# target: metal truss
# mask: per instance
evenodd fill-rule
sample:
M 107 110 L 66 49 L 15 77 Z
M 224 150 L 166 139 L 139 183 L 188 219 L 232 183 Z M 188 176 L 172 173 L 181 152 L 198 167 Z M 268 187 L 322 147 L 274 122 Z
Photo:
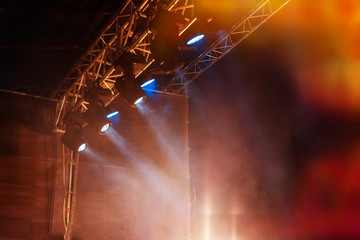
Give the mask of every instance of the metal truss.
M 290 1 L 286 1 L 278 7 L 273 7 L 277 4 L 272 4 L 275 0 L 267 0 L 262 2 L 243 19 L 230 28 L 204 52 L 188 65 L 177 73 L 176 76 L 172 78 L 169 85 L 163 90 L 166 92 L 179 93 L 183 94 L 186 87 L 200 75 L 233 49 L 237 45 L 246 38 L 253 32 L 270 18 Z
M 54 92 L 54 98 L 59 99 L 57 108 L 55 126 L 58 129 L 63 127 L 63 119 L 66 112 L 71 110 L 76 111 L 86 111 L 88 103 L 84 101 L 84 95 L 88 88 L 95 84 L 105 89 L 109 89 L 113 96 L 113 100 L 117 95 L 117 91 L 113 88 L 116 78 L 122 76 L 123 72 L 116 72 L 113 63 L 115 59 L 125 51 L 129 51 L 145 59 L 145 64 L 134 64 L 135 74 L 138 77 L 153 61 L 149 47 L 150 43 L 150 39 L 148 27 L 148 21 L 154 14 L 156 4 L 165 6 L 168 11 L 183 15 L 186 22 L 180 30 L 182 34 L 195 20 L 193 10 L 193 0 L 159 0 L 155 1 L 149 0 L 139 1 L 131 0 L 127 0 L 123 5 L 119 12 L 107 26 L 90 49 L 85 53 L 80 61 L 66 78 L 61 86 Z
M 182 25 L 179 35 L 186 31 L 195 21 L 193 0 L 146 0 L 142 1 L 131 0 L 127 0 L 119 12 L 107 26 L 92 46 L 83 56 L 64 81 L 60 88 L 55 92 L 54 96 L 58 101 L 55 124 L 56 129 L 62 129 L 65 113 L 69 111 L 87 111 L 87 103 L 84 99 L 84 95 L 92 85 L 97 85 L 105 89 L 109 89 L 112 94 L 111 102 L 118 94 L 114 86 L 114 84 L 117 78 L 122 76 L 124 73 L 116 71 L 113 64 L 115 59 L 121 55 L 124 51 L 128 51 L 145 59 L 145 64 L 134 63 L 135 76 L 137 77 L 153 63 L 153 59 L 149 48 L 150 44 L 150 33 L 148 29 L 148 21 L 154 16 L 156 4 L 165 6 L 167 10 L 184 16 L 186 24 Z M 234 48 L 238 44 L 264 23 L 285 5 L 290 1 L 286 1 L 281 5 L 275 8 L 272 3 L 280 0 L 263 0 L 244 18 L 230 28 L 209 47 L 207 51 L 198 56 L 195 60 L 180 70 L 165 88 L 162 92 L 178 94 L 184 94 L 184 89 L 201 74 Z

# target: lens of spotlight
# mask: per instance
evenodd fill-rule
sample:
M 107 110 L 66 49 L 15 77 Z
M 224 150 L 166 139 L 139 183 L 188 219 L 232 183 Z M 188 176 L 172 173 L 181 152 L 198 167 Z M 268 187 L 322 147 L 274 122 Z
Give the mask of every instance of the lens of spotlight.
M 141 85 L 142 88 L 154 82 L 155 80 L 156 79 L 151 79 L 145 82 Z
M 110 125 L 108 122 L 107 124 L 106 124 L 101 128 L 101 132 L 103 133 L 107 131 L 109 129 Z
M 80 145 L 79 149 L 78 147 L 78 152 L 81 152 L 85 150 L 87 146 L 86 143 L 82 143 L 84 144 Z
M 197 35 L 190 39 L 187 43 L 187 45 L 191 45 L 199 41 L 204 38 L 204 34 L 200 34 L 202 35 Z
M 79 125 L 75 123 L 71 123 L 69 122 L 66 128 L 67 128 L 65 132 L 61 138 L 62 143 L 69 148 L 74 151 L 83 151 L 86 147 L 86 141 L 83 136 L 82 133 L 82 127 Z
M 143 97 L 140 97 L 140 98 L 136 100 L 134 104 L 136 105 L 142 102 L 143 101 Z
M 107 118 L 111 118 L 119 114 L 119 111 L 112 111 L 114 112 L 110 112 L 107 116 Z

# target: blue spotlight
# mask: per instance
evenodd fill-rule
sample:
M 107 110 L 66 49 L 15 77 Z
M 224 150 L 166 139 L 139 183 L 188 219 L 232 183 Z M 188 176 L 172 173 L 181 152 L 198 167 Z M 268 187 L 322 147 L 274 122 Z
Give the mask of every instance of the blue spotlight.
M 197 35 L 190 39 L 187 43 L 187 45 L 191 45 L 199 41 L 204 38 L 204 34 L 199 34 L 201 35 Z
M 151 79 L 145 82 L 141 85 L 142 88 L 154 82 L 155 80 L 156 79 Z
M 140 97 L 140 98 L 136 100 L 134 104 L 136 105 L 142 102 L 144 98 L 142 97 Z
M 80 145 L 78 149 L 78 152 L 81 152 L 85 150 L 87 146 L 86 143 L 84 143 Z
M 108 119 L 113 117 L 119 114 L 119 111 L 115 111 L 108 113 L 106 117 L 108 118 Z
M 110 125 L 108 122 L 107 124 L 106 124 L 101 128 L 101 132 L 103 133 L 107 131 L 109 129 Z

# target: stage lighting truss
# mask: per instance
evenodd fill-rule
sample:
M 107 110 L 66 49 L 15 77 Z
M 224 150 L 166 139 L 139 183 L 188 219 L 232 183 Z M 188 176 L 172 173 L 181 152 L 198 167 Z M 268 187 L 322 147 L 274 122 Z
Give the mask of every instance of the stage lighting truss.
M 106 105 L 114 99 L 118 94 L 115 88 L 116 79 L 123 76 L 123 73 L 115 71 L 114 64 L 115 59 L 124 52 L 128 51 L 145 59 L 145 63 L 138 64 L 134 64 L 135 76 L 136 78 L 151 65 L 154 61 L 149 48 L 150 42 L 150 34 L 147 24 L 154 17 L 155 9 L 155 2 L 159 5 L 165 6 L 166 10 L 183 16 L 186 23 L 180 26 L 179 35 L 185 32 L 195 21 L 193 0 L 159 0 L 155 1 L 149 0 L 139 1 L 131 0 L 127 0 L 117 14 L 86 53 L 82 57 L 79 63 L 72 70 L 53 94 L 54 98 L 58 99 L 57 112 L 55 122 L 55 127 L 62 129 L 65 112 L 69 110 L 83 112 L 87 110 L 88 104 L 84 99 L 84 95 L 90 86 L 95 84 L 104 89 L 108 89 L 112 92 L 113 96 Z M 273 7 L 271 3 L 274 1 L 278 2 L 282 0 L 267 0 L 261 1 L 259 5 L 247 15 L 244 19 L 224 33 L 224 35 L 212 44 L 210 48 L 191 63 L 182 67 L 177 75 L 171 80 L 169 85 L 162 92 L 179 94 L 183 94 L 186 86 L 194 80 L 202 73 L 265 22 L 287 3 L 287 1 L 279 7 Z
M 186 23 L 179 31 L 183 31 L 194 21 L 192 0 L 183 0 L 165 1 L 167 0 L 153 1 L 147 0 L 143 1 L 127 0 L 123 5 L 119 12 L 104 30 L 100 36 L 92 46 L 89 51 L 84 54 L 79 64 L 75 66 L 63 82 L 53 94 L 53 97 L 59 100 L 58 103 L 55 124 L 56 128 L 62 128 L 65 112 L 71 109 L 74 111 L 86 111 L 87 103 L 84 99 L 84 94 L 87 90 L 87 86 L 91 86 L 93 82 L 103 88 L 110 89 L 114 95 L 112 99 L 114 99 L 118 93 L 114 88 L 114 84 L 117 78 L 122 76 L 122 73 L 116 73 L 113 63 L 120 53 L 125 51 L 129 51 L 134 54 L 144 57 L 146 64 L 134 64 L 136 78 L 143 71 L 151 65 L 153 61 L 149 48 L 150 40 L 150 33 L 147 27 L 147 21 L 154 13 L 155 1 L 159 5 L 163 5 L 167 10 L 184 16 Z

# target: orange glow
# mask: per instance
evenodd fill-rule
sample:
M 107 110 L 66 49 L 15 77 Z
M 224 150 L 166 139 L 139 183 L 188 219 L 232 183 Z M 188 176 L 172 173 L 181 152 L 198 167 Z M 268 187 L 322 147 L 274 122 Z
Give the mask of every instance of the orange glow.
M 242 17 L 246 13 L 251 10 L 255 6 L 254 1 L 250 0 L 241 0 L 243 1 L 235 0 L 224 0 L 220 1 L 214 0 L 199 0 L 195 2 L 195 10 L 199 18 L 204 20 L 208 22 L 214 22 L 220 26 L 227 27 L 235 21 Z
M 209 199 L 208 198 L 208 202 L 205 205 L 204 214 L 205 212 L 204 228 L 203 226 L 204 231 L 203 236 L 203 240 L 211 240 L 211 236 L 210 232 L 211 228 L 211 212 L 212 212 Z
M 290 62 L 291 74 L 296 75 L 288 78 L 295 86 L 300 102 L 315 108 L 320 112 L 324 111 L 338 114 L 355 115 L 360 112 L 360 2 L 356 0 L 343 1 L 339 0 L 299 1 L 294 0 L 270 20 L 273 28 L 267 29 L 271 43 L 267 47 L 274 43 L 280 45 L 272 51 L 278 51 L 284 55 L 284 61 Z M 268 215 L 252 217 L 258 209 L 245 204 L 241 206 L 237 205 L 228 206 L 229 199 L 221 199 L 222 188 L 228 187 L 229 191 L 235 191 L 231 187 L 225 186 L 232 181 L 226 178 L 229 171 L 224 165 L 227 160 L 233 158 L 240 161 L 247 156 L 237 150 L 236 156 L 230 155 L 221 156 L 216 150 L 222 150 L 227 153 L 228 148 L 208 148 L 203 150 L 206 161 L 203 168 L 204 174 L 203 184 L 208 196 L 212 196 L 212 207 L 214 212 L 213 219 L 207 214 L 202 223 L 203 240 L 214 240 L 223 238 L 217 238 L 214 229 L 220 225 L 214 218 L 222 220 L 229 233 L 226 239 L 239 239 L 243 236 L 248 239 L 259 239 L 268 235 L 293 237 L 302 235 L 317 236 L 318 233 L 345 234 L 354 230 L 352 224 L 358 223 L 360 204 L 359 198 L 360 164 L 358 160 L 360 156 L 360 147 L 349 155 L 340 153 L 339 156 L 326 156 L 322 159 L 315 160 L 304 180 L 301 196 L 290 196 L 301 202 L 301 208 L 296 211 L 289 213 L 278 213 L 283 219 Z M 249 177 L 243 187 L 236 192 L 229 194 L 235 198 L 234 202 L 238 204 L 242 200 L 246 203 L 247 197 L 258 190 L 256 181 Z M 314 206 L 313 200 L 317 201 L 325 187 L 320 185 L 330 183 L 329 191 L 334 193 L 334 205 L 323 211 L 321 206 Z M 268 40 L 264 38 L 257 38 L 255 33 L 243 44 L 264 44 Z M 210 140 L 204 140 L 204 146 L 218 146 L 218 142 Z M 246 227 L 242 224 L 244 220 L 238 217 L 242 212 L 248 223 Z M 256 176 L 256 172 L 244 171 L 238 175 L 247 174 Z M 218 213 L 228 214 L 225 220 L 220 216 L 214 216 Z M 259 202 L 266 204 L 266 199 L 260 199 Z M 299 220 L 299 226 L 293 222 Z M 312 141 L 310 135 L 308 141 Z
M 245 9 L 250 9 L 254 7 L 254 1 L 248 1 L 250 0 L 245 1 L 231 0 L 224 0 L 220 1 L 216 0 L 198 0 L 196 6 L 200 8 L 205 11 L 209 11 L 219 13 L 226 11 L 228 11 L 235 8 L 240 9 L 240 8 Z
M 231 224 L 231 240 L 238 240 L 237 235 L 237 215 L 235 214 L 232 215 Z
M 292 11 L 287 12 L 291 26 L 296 32 L 301 34 L 297 48 L 298 52 L 294 60 L 294 67 L 297 73 L 297 83 L 300 95 L 307 102 L 317 107 L 332 111 L 344 113 L 356 113 L 360 112 L 360 82 L 358 79 L 360 75 L 360 2 L 355 0 L 349 1 L 332 0 L 334 1 L 304 1 L 292 2 Z

